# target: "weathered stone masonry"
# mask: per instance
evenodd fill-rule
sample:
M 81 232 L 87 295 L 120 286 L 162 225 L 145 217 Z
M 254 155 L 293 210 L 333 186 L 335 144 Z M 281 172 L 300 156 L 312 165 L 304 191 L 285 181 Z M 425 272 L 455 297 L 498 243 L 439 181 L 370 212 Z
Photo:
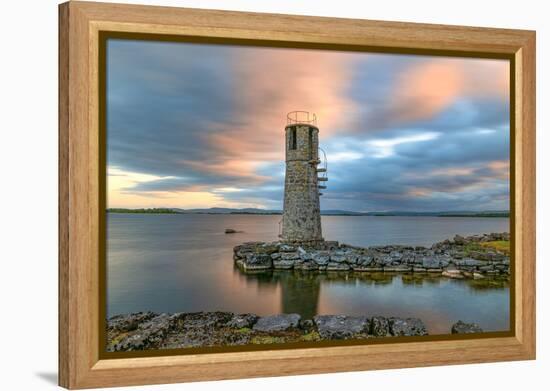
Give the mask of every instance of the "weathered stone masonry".
M 318 148 L 318 137 L 319 129 L 312 125 L 299 123 L 287 126 L 285 130 L 286 150 L 286 163 L 284 207 L 281 238 L 284 243 L 307 243 L 313 245 L 323 241 L 321 223 L 317 167 L 319 163 Z

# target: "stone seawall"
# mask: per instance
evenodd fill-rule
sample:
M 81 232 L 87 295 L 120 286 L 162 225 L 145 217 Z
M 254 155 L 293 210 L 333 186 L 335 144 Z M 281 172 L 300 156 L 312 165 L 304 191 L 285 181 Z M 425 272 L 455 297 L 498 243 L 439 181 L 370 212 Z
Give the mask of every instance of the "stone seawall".
M 107 351 L 129 351 L 153 349 L 166 349 L 202 347 L 303 342 L 311 342 L 327 340 L 360 339 L 383 337 L 410 336 L 421 336 L 428 335 L 426 327 L 420 319 L 374 316 L 319 315 L 309 319 L 303 319 L 297 314 L 280 314 L 260 317 L 254 314 L 237 314 L 229 312 L 210 312 L 163 314 L 147 312 L 113 316 L 107 322 Z M 449 332 L 453 334 L 479 333 L 484 331 L 477 325 L 459 321 L 454 324 Z
M 494 246 L 498 242 L 509 243 L 509 233 L 491 233 L 487 234 L 464 237 L 457 235 L 453 238 L 434 244 L 430 247 L 393 245 L 382 246 L 360 247 L 326 241 L 315 247 L 291 245 L 280 242 L 247 242 L 234 247 L 234 261 L 243 272 L 255 272 L 267 270 L 336 271 L 371 272 L 431 273 L 450 278 L 471 278 L 480 279 L 489 276 L 510 276 L 510 259 L 507 251 Z

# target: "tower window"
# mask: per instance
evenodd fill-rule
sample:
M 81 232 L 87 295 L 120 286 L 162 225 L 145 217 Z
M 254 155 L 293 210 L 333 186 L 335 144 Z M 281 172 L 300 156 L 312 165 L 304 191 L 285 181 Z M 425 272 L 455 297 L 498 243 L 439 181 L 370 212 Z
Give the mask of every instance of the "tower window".
M 297 136 L 296 132 L 296 128 L 292 128 L 290 134 L 289 145 L 289 149 L 294 150 L 297 148 L 297 144 L 296 139 Z

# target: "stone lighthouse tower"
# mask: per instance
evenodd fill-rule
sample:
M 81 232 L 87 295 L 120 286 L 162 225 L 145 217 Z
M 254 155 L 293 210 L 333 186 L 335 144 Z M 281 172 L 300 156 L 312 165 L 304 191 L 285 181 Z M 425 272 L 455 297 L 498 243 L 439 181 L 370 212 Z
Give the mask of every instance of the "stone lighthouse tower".
M 281 238 L 284 243 L 298 243 L 303 245 L 314 246 L 323 241 L 321 226 L 320 205 L 319 198 L 321 194 L 318 190 L 326 187 L 318 183 L 326 181 L 326 168 L 317 168 L 321 162 L 319 158 L 319 145 L 318 136 L 319 130 L 316 123 L 316 115 L 308 112 L 296 111 L 287 114 L 287 125 L 285 129 L 286 162 L 285 186 Z M 318 173 L 324 173 L 322 177 L 318 178 Z

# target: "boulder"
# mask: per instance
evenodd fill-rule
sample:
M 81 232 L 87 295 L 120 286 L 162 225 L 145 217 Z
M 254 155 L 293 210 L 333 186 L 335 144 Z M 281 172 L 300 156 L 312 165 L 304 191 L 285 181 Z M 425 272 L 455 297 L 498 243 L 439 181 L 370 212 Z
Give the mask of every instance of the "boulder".
M 440 267 L 440 263 L 438 259 L 435 257 L 432 256 L 422 257 L 422 267 L 426 268 L 427 269 L 433 269 L 438 268 Z
M 390 256 L 392 259 L 392 261 L 400 261 L 402 259 L 403 255 L 403 254 L 398 251 L 394 251 L 396 250 L 390 252 Z
M 372 261 L 373 263 L 373 257 L 370 255 L 360 255 L 358 258 L 358 259 L 357 263 L 361 265 L 366 265 L 364 266 L 371 264 Z
M 243 267 L 247 270 L 266 270 L 272 268 L 273 265 L 271 257 L 269 254 L 263 254 L 253 253 L 251 254 L 247 254 L 245 262 L 243 262 Z
M 491 271 L 494 270 L 494 266 L 491 264 L 487 265 L 478 267 L 479 270 L 485 272 Z
M 300 328 L 306 332 L 307 333 L 311 332 L 315 330 L 315 324 L 312 319 L 306 319 L 300 321 Z
M 129 333 L 118 341 L 107 348 L 110 351 L 128 351 L 158 348 L 172 327 L 173 323 L 173 317 L 168 314 L 161 314 L 159 315 L 139 324 L 136 330 Z
M 371 317 L 370 326 L 370 334 L 374 336 L 375 337 L 383 337 L 388 336 L 390 332 L 389 329 L 389 323 L 387 318 L 380 316 L 376 316 L 372 318 Z
M 300 254 L 299 256 L 298 252 L 282 252 L 281 255 L 281 259 L 286 260 L 293 260 L 300 259 Z
M 255 324 L 258 319 L 258 316 L 254 314 L 248 313 L 246 314 L 235 314 L 232 318 L 227 324 L 227 327 L 236 328 L 236 329 L 245 328 L 250 328 Z
M 297 251 L 299 255 L 300 259 L 305 260 L 303 261 L 308 261 L 312 260 L 313 253 L 305 250 L 301 247 L 298 247 Z
M 345 271 L 350 270 L 350 265 L 349 265 L 346 263 L 341 263 L 329 262 L 326 266 L 326 270 L 329 271 Z
M 317 251 L 313 253 L 312 254 L 312 259 L 316 264 L 321 265 L 326 265 L 329 263 L 330 257 L 330 252 L 328 251 Z
M 280 244 L 279 249 L 280 252 L 294 252 L 296 251 L 296 247 L 288 244 Z
M 299 314 L 280 314 L 268 316 L 260 317 L 254 325 L 252 330 L 263 332 L 268 332 L 287 331 L 297 329 L 301 318 Z
M 394 336 L 419 336 L 428 335 L 427 330 L 425 326 L 421 320 L 417 318 L 405 318 L 407 319 L 393 317 L 388 319 L 389 325 L 390 334 Z
M 466 242 L 465 238 L 460 235 L 455 235 L 455 237 L 453 239 L 454 243 L 458 245 L 462 245 L 466 243 Z
M 348 258 L 350 253 L 347 251 L 334 251 L 330 256 L 330 262 L 333 263 L 342 263 L 348 261 Z
M 484 331 L 475 323 L 466 323 L 460 320 L 458 322 L 452 325 L 451 332 L 453 334 L 462 334 L 477 333 L 481 333 Z
M 317 315 L 313 320 L 317 327 L 320 336 L 324 339 L 346 339 L 353 338 L 361 334 L 367 334 L 368 332 L 369 322 L 367 317 L 359 316 L 331 315 Z
M 295 265 L 295 260 L 279 259 L 275 259 L 277 260 L 273 260 L 273 268 L 276 269 L 283 270 L 292 269 Z
M 463 258 L 465 259 L 455 260 L 452 262 L 456 263 L 454 264 L 460 267 L 465 266 L 481 266 L 486 264 L 487 263 L 476 259 L 470 258 Z
M 382 269 L 386 272 L 408 272 L 412 270 L 412 269 L 410 266 L 406 265 L 398 265 L 392 266 L 394 265 L 390 266 L 386 266 Z
M 153 318 L 159 315 L 148 310 L 148 312 L 141 312 L 114 316 L 108 320 L 108 329 L 113 330 L 117 332 L 126 332 L 136 330 L 140 324 Z
M 299 267 L 301 270 L 308 271 L 317 270 L 319 269 L 319 265 L 312 261 L 305 261 L 299 265 Z M 296 268 L 298 268 L 297 265 Z
M 262 244 L 255 247 L 254 250 L 255 253 L 264 254 L 272 254 L 277 252 L 278 251 L 278 247 L 277 243 L 262 243 Z

